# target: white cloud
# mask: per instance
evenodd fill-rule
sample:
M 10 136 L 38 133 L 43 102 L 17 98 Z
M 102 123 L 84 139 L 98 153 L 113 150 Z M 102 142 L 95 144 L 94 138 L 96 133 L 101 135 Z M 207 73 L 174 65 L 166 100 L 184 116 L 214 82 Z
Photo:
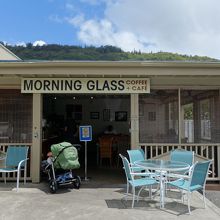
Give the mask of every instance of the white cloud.
M 145 52 L 149 49 L 175 52 L 190 54 L 206 55 L 220 58 L 220 40 L 220 25 L 218 24 L 220 19 L 220 1 L 216 0 L 178 0 L 180 1 L 172 0 L 147 0 L 149 1 L 139 0 L 138 2 L 130 0 L 120 0 L 113 4 L 106 8 L 105 16 L 117 27 L 117 30 L 126 30 L 135 34 L 138 39 L 143 39 L 155 45 L 151 48 L 145 47 Z
M 26 43 L 24 42 L 19 42 L 15 44 L 17 45 L 15 46 L 19 46 L 26 47 Z
M 75 27 L 80 26 L 83 24 L 84 20 L 84 15 L 82 14 L 80 14 L 74 17 L 69 18 L 71 17 L 69 17 L 65 18 L 66 21 Z
M 80 26 L 80 30 L 78 34 L 79 39 L 84 43 L 88 45 L 93 45 L 97 46 L 104 45 L 113 45 L 119 47 L 124 50 L 127 51 L 132 51 L 135 49 L 139 49 L 144 50 L 144 45 L 143 47 L 144 42 L 139 41 L 133 33 L 124 31 L 120 32 L 121 31 L 115 31 L 113 27 L 111 22 L 107 20 L 102 20 L 98 22 L 94 20 L 89 20 L 85 22 Z
M 94 20 L 88 20 L 83 23 L 80 28 L 80 32 L 78 33 L 79 39 L 83 41 L 84 43 L 92 45 L 100 45 L 100 42 L 103 42 L 103 44 L 115 44 L 114 42 L 112 30 L 111 23 L 105 20 L 99 21 L 101 22 L 97 22 Z
M 98 5 L 102 3 L 103 2 L 107 2 L 105 3 L 112 1 L 110 0 L 79 0 L 83 3 L 86 3 L 92 5 Z
M 63 18 L 62 18 L 58 15 L 51 15 L 49 16 L 49 20 L 50 20 L 57 23 L 63 23 Z
M 68 1 L 68 4 L 67 2 L 65 6 L 66 8 L 67 9 L 71 11 L 74 11 L 75 9 L 75 8 L 74 4 L 70 4 Z
M 38 40 L 34 42 L 33 45 L 34 46 L 42 46 L 46 45 L 46 42 L 45 42 L 41 40 Z
M 3 45 L 13 45 L 9 43 L 8 42 L 3 40 L 2 43 L 3 41 Z
M 95 18 L 88 20 L 81 19 L 79 23 L 79 18 L 74 20 L 73 24 L 79 28 L 78 36 L 82 43 L 88 44 L 101 45 L 110 44 L 118 46 L 127 51 L 134 49 L 148 52 L 151 51 L 160 51 L 175 52 L 184 54 L 201 55 L 220 58 L 220 27 L 219 23 L 220 19 L 220 1 L 218 0 L 162 0 L 140 0 L 136 1 L 132 0 L 116 0 L 106 2 L 105 15 L 103 19 L 97 20 Z M 81 0 L 95 4 L 98 1 L 92 0 Z

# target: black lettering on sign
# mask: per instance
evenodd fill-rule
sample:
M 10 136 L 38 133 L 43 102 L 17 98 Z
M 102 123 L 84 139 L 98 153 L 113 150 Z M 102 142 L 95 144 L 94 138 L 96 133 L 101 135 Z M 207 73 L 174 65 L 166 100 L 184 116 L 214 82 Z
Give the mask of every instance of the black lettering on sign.
M 77 90 L 81 90 L 82 89 L 82 85 L 80 80 L 76 80 L 74 83 L 74 89 Z
M 124 85 L 124 81 L 123 80 L 119 80 L 118 83 L 118 90 L 122 91 L 123 89 L 124 91 L 125 86 Z
M 58 80 L 59 84 L 59 89 L 57 90 L 63 90 L 63 85 L 64 81 L 62 80 Z
M 107 80 L 105 80 L 103 86 L 102 90 L 105 91 L 103 90 L 108 90 L 109 91 L 110 90 L 109 85 Z
M 65 89 L 65 90 L 69 90 L 67 89 L 72 90 L 73 88 L 72 83 L 72 79 L 71 81 L 67 80 L 65 80 L 65 87 L 64 85 Z
M 115 91 L 116 89 L 117 91 L 117 81 L 116 80 L 112 80 L 111 83 L 111 90 Z
M 30 80 L 29 82 L 26 80 L 24 80 L 23 89 L 26 90 L 33 90 L 33 80 Z
M 100 88 L 99 81 L 97 79 L 95 82 L 96 87 L 95 85 L 95 89 L 98 91 L 102 91 L 103 90 L 103 86 L 101 87 Z
M 87 89 L 91 91 L 92 90 L 94 90 L 95 86 L 95 84 L 93 80 L 89 80 L 87 83 Z
M 34 83 L 34 89 L 37 90 L 41 90 L 42 88 L 42 81 L 38 80 L 37 79 Z
M 51 83 L 52 81 L 52 90 L 53 90 L 57 89 L 55 90 L 59 90 L 59 81 L 52 80 Z M 55 89 L 54 89 L 54 88 L 55 88 Z
M 44 90 L 46 90 L 50 91 L 50 81 L 48 80 L 44 80 Z

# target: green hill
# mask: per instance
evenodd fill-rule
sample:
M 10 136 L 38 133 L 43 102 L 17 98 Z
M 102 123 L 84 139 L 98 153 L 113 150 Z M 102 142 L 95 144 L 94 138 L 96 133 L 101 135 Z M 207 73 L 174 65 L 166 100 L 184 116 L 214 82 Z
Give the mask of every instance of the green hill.
M 19 57 L 24 60 L 73 60 L 104 61 L 163 61 L 187 61 L 210 62 L 220 61 L 219 60 L 207 57 L 184 55 L 173 53 L 166 52 L 148 53 L 143 53 L 139 51 L 125 52 L 119 48 L 112 46 L 106 45 L 108 46 L 95 47 L 91 46 L 87 47 L 74 46 L 64 45 L 50 44 L 43 46 L 34 46 L 29 42 L 26 47 L 18 46 L 4 45 Z

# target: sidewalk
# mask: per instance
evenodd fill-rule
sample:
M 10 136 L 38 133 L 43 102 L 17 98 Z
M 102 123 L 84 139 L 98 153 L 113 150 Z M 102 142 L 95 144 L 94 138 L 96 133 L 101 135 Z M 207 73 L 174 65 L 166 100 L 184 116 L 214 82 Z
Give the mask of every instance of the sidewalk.
M 186 214 L 187 212 L 187 205 L 181 203 L 179 192 L 168 192 L 166 199 L 165 209 L 161 210 L 159 207 L 159 199 L 157 196 L 152 200 L 147 199 L 147 192 L 142 193 L 143 198 L 137 203 L 135 203 L 134 209 L 131 209 L 131 197 L 128 201 L 122 200 L 123 194 L 125 189 L 125 185 L 111 185 L 113 184 L 105 185 L 90 181 L 86 182 L 82 182 L 82 187 L 78 190 L 75 189 L 69 186 L 65 186 L 58 190 L 56 194 L 50 194 L 49 192 L 47 183 L 35 184 L 29 183 L 24 186 L 22 183 L 19 192 L 14 191 L 13 187 L 16 186 L 14 182 L 6 184 L 0 182 L 0 220 L 17 220 L 62 219 L 87 219 L 101 219 L 109 220 L 138 219 L 138 220 L 145 219 L 169 220 L 176 219 L 195 219 L 204 220 L 202 219 L 216 220 L 220 218 L 220 209 L 213 204 L 207 199 L 207 209 L 203 209 L 203 203 L 201 195 L 198 193 L 194 193 L 192 197 L 191 215 Z
M 220 208 L 220 184 L 207 184 L 206 187 L 206 197 L 213 203 L 218 207 Z

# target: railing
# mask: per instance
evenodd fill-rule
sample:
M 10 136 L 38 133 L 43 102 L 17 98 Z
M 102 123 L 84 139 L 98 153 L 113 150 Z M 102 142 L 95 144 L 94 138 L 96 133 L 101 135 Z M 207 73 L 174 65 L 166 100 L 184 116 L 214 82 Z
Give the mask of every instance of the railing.
M 139 143 L 139 147 L 141 147 L 145 152 L 145 157 L 148 159 L 157 159 L 161 158 L 165 159 L 169 159 L 169 154 L 171 150 L 178 149 L 183 149 L 187 150 L 194 151 L 195 157 L 194 161 L 211 160 L 212 158 L 213 162 L 210 169 L 210 171 L 211 171 L 208 178 L 209 181 L 220 181 L 220 144 L 190 144 L 158 144 L 152 143 L 154 144 L 148 143 Z
M 30 169 L 30 162 L 31 148 L 32 144 L 30 143 L 0 143 L 0 150 L 2 153 L 6 153 L 8 146 L 29 146 L 28 158 L 29 158 L 28 162 L 27 163 L 27 180 L 31 180 Z M 9 174 L 5 174 L 8 175 L 6 179 L 7 180 L 16 180 L 16 175 L 15 173 L 11 173 Z M 4 159 L 2 160 L 0 160 L 0 167 L 4 166 Z M 22 173 L 21 171 L 21 180 L 23 179 L 24 175 L 23 171 Z M 2 173 L 0 173 L 0 177 L 1 181 L 3 179 L 2 177 Z

